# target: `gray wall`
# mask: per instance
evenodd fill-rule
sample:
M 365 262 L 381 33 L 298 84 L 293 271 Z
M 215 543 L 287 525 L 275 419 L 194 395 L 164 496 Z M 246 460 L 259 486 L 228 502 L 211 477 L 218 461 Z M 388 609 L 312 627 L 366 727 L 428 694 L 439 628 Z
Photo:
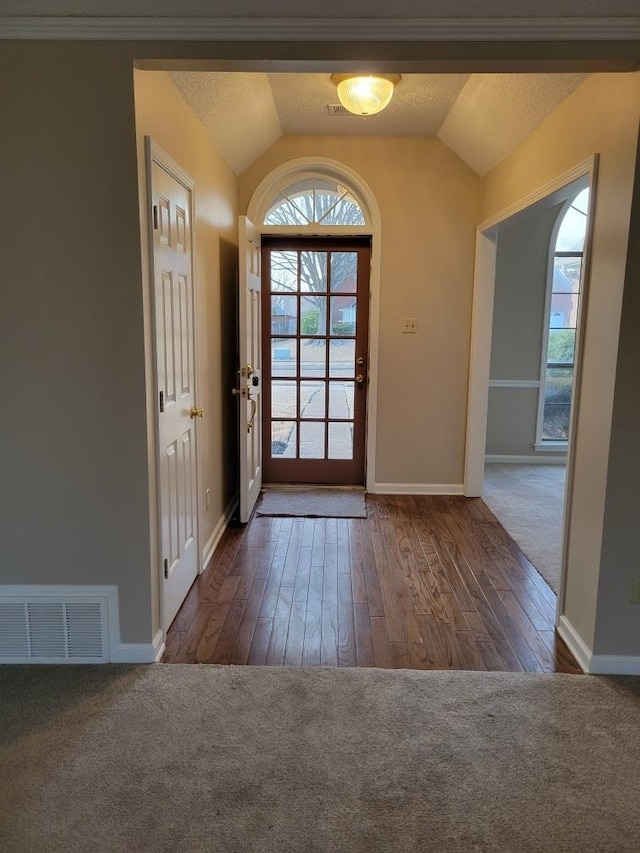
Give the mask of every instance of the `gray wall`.
M 539 209 L 523 220 L 500 232 L 498 237 L 490 373 L 490 380 L 540 381 L 541 351 L 545 321 L 545 303 L 551 234 L 562 205 L 557 204 L 551 207 Z M 534 449 L 537 413 L 538 389 L 524 387 L 490 387 L 487 428 L 486 454 L 491 455 L 526 456 L 542 457 Z
M 640 552 L 638 492 L 640 481 L 640 455 L 638 448 L 640 432 L 640 288 L 637 284 L 640 280 L 640 158 L 636 162 L 636 174 L 618 355 L 606 498 L 594 652 L 601 655 L 618 654 L 622 648 L 628 655 L 640 655 L 640 604 L 631 602 L 633 577 L 640 577 Z
M 151 641 L 149 510 L 141 268 L 132 69 L 109 45 L 8 43 L 0 51 L 2 147 L 5 180 L 0 202 L 3 252 L 0 321 L 0 353 L 4 392 L 0 494 L 2 530 L 1 584 L 118 584 L 123 642 Z

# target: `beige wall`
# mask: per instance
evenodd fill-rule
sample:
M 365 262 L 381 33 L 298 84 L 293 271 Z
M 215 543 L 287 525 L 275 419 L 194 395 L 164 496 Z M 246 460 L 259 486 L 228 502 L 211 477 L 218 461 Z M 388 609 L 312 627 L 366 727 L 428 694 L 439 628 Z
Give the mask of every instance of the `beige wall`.
M 637 614 L 627 606 L 633 566 L 619 564 L 612 553 L 600 567 L 618 342 L 625 274 L 640 102 L 640 75 L 594 75 L 578 89 L 529 137 L 483 180 L 482 219 L 488 219 L 596 153 L 600 155 L 595 207 L 590 279 L 585 302 L 586 320 L 583 359 L 583 378 L 578 410 L 579 427 L 574 438 L 575 468 L 564 613 L 588 647 L 593 650 L 597 617 L 598 583 L 609 585 L 622 574 L 629 583 L 614 581 L 619 591 L 615 606 L 637 622 Z M 615 640 L 607 648 L 617 647 L 621 655 L 626 645 L 617 646 Z M 627 536 L 636 536 L 635 531 L 629 529 Z M 624 652 L 638 654 L 639 648 Z
M 200 540 L 203 551 L 236 491 L 237 452 L 236 403 L 230 392 L 234 384 L 236 363 L 235 303 L 237 287 L 237 228 L 238 194 L 237 179 L 213 145 L 203 126 L 182 98 L 166 72 L 134 72 L 139 173 L 141 178 L 142 229 L 146 228 L 144 138 L 147 134 L 195 180 L 194 274 L 197 290 L 198 377 L 199 403 L 205 410 L 205 417 L 198 425 Z M 155 396 L 151 381 L 149 388 L 150 454 L 154 454 L 153 434 Z M 151 334 L 147 333 L 147 369 L 152 377 Z M 155 506 L 151 506 L 152 542 L 156 533 Z M 210 508 L 206 508 L 205 489 L 210 489 Z M 147 301 L 147 330 L 152 322 Z M 152 572 L 152 584 L 157 583 L 157 573 Z M 151 596 L 155 603 L 158 599 L 157 592 Z
M 373 192 L 382 216 L 376 483 L 461 485 L 463 477 L 470 320 L 476 223 L 478 218 L 479 178 L 436 138 L 285 137 L 279 141 L 241 176 L 241 208 L 244 213 L 258 183 L 277 166 L 299 157 L 323 157 L 339 161 L 358 173 Z M 418 332 L 415 336 L 401 333 L 402 317 L 418 317 Z

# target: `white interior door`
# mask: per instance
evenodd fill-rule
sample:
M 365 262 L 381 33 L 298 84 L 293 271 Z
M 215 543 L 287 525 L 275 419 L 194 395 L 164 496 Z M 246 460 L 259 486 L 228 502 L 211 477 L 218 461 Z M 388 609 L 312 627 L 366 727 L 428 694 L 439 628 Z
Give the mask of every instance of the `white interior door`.
M 168 629 L 198 572 L 196 422 L 203 412 L 195 407 L 194 295 L 192 269 L 191 189 L 175 178 L 159 163 L 152 161 L 151 172 L 153 215 L 153 268 L 157 372 L 158 431 L 161 549 L 163 596 L 163 628 Z
M 239 382 L 234 392 L 239 396 L 240 415 L 239 420 L 239 452 L 240 458 L 239 508 L 240 523 L 248 521 L 261 489 L 262 477 L 261 316 L 261 257 L 260 234 L 248 218 L 241 216 L 239 220 Z

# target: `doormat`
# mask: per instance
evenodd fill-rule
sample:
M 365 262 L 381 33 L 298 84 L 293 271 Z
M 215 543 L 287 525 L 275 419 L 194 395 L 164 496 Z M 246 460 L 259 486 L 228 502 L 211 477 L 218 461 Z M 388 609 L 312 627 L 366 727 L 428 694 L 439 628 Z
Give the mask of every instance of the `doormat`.
M 367 518 L 364 489 L 318 488 L 287 488 L 265 490 L 256 510 L 257 515 L 268 516 L 347 518 Z

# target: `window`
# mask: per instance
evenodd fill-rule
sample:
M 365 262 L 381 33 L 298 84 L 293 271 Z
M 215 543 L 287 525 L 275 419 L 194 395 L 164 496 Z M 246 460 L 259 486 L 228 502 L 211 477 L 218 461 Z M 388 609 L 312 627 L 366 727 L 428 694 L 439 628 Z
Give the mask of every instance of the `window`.
M 542 367 L 538 425 L 537 448 L 542 449 L 551 444 L 567 443 L 569 435 L 571 404 L 574 380 L 576 333 L 581 290 L 583 259 L 589 196 L 589 189 L 583 189 L 563 212 L 555 244 L 551 269 L 548 302 L 548 322 L 543 347 L 544 355 Z
M 305 226 L 319 224 L 326 226 L 358 226 L 365 225 L 365 219 L 362 208 L 350 189 L 332 178 L 323 176 L 306 176 L 300 178 L 278 192 L 268 208 L 264 220 L 264 225 L 287 226 L 296 225 Z

